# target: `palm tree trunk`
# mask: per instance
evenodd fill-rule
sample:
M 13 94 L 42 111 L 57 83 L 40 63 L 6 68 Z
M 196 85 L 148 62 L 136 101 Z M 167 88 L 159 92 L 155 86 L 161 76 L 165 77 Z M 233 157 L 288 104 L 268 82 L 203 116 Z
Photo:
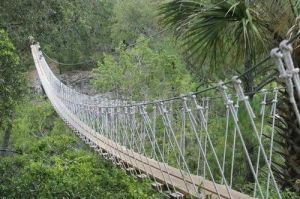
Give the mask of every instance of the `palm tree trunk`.
M 283 176 L 278 180 L 282 187 L 284 189 L 288 188 L 293 190 L 300 194 L 300 128 L 292 105 L 289 101 L 289 96 L 287 92 L 282 92 L 282 98 L 278 106 L 278 117 L 276 123 L 278 129 L 278 133 L 280 142 L 279 144 L 281 150 L 277 153 L 285 162 L 277 162 L 278 165 L 281 165 L 281 169 L 276 171 L 277 175 Z M 300 49 L 294 49 L 293 56 L 295 67 L 300 67 Z M 300 101 L 296 99 L 298 107 L 300 109 Z M 284 85 L 283 83 L 279 81 L 279 84 Z

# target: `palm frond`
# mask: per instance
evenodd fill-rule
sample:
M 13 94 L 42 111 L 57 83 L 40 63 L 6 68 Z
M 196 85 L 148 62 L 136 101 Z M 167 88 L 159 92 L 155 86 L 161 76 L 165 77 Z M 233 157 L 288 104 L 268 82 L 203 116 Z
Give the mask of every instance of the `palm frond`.
M 249 6 L 246 1 L 223 1 L 213 4 L 201 4 L 201 1 L 192 1 L 174 0 L 163 5 L 160 10 L 160 14 L 162 17 L 162 24 L 172 26 L 177 37 L 179 37 L 182 41 L 182 45 L 187 51 L 192 62 L 200 64 L 207 63 L 211 65 L 213 70 L 217 64 L 219 60 L 225 60 L 226 56 L 230 55 L 236 59 L 237 55 L 240 60 L 243 60 L 248 52 L 252 60 L 256 59 L 258 53 L 256 51 L 260 50 L 266 40 L 264 38 L 264 27 L 258 19 L 256 13 L 247 6 Z

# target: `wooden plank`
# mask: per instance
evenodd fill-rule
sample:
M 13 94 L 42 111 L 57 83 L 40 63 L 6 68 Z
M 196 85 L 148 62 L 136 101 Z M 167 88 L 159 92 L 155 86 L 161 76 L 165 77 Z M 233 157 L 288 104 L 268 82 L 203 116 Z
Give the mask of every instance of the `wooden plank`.
M 62 119 L 63 119 L 76 131 L 87 138 L 97 146 L 134 168 L 141 171 L 154 178 L 158 181 L 176 189 L 176 190 L 185 194 L 189 194 L 194 197 L 199 198 L 204 195 L 212 195 L 214 199 L 218 197 L 217 192 L 219 192 L 221 198 L 230 198 L 227 190 L 224 185 L 217 184 L 215 189 L 213 182 L 207 180 L 200 176 L 193 175 L 189 176 L 186 172 L 149 158 L 135 152 L 126 148 L 96 132 L 91 128 L 81 121 L 72 113 L 65 106 L 53 93 L 51 86 L 41 66 L 43 64 L 47 64 L 44 58 L 40 54 L 38 50 L 39 46 L 37 45 L 31 46 L 34 60 L 40 79 L 48 97 L 53 106 Z M 231 195 L 235 199 L 243 198 L 248 199 L 253 198 L 249 196 L 233 190 L 230 190 Z M 198 186 L 201 191 L 201 196 L 198 191 Z

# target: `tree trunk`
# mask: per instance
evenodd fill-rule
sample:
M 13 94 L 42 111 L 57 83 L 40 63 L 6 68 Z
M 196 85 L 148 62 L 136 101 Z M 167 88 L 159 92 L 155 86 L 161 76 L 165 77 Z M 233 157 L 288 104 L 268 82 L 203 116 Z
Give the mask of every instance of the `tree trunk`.
M 3 138 L 2 149 L 3 151 L 0 152 L 1 156 L 5 156 L 8 155 L 8 152 L 4 150 L 7 150 L 9 146 L 11 134 L 12 126 L 11 124 L 8 124 L 7 128 L 5 130 Z
M 244 158 L 246 170 L 245 181 L 249 183 L 249 182 L 251 183 L 255 183 L 255 177 L 251 171 L 251 168 L 246 156 L 246 154 L 244 154 Z M 254 148 L 252 143 L 248 142 L 246 145 L 248 153 L 249 153 L 250 157 L 252 164 L 254 164 L 254 162 L 251 158 L 253 156 L 254 152 Z
M 284 163 L 278 161 L 277 164 L 283 167 L 273 171 L 282 178 L 277 179 L 281 185 L 283 189 L 289 188 L 295 191 L 300 195 L 300 128 L 292 105 L 289 101 L 289 96 L 287 92 L 282 92 L 282 97 L 279 103 L 278 108 L 278 117 L 276 123 L 278 130 L 279 139 L 281 147 L 280 148 L 281 150 L 276 154 L 284 158 Z M 300 64 L 300 48 L 294 50 L 293 55 L 293 59 L 295 67 L 299 68 Z M 300 108 L 300 102 L 298 98 L 296 98 L 298 108 Z M 286 85 L 279 80 L 278 83 L 284 86 Z
M 254 75 L 252 70 L 251 72 L 249 72 L 243 77 L 244 89 L 245 95 L 247 95 L 249 96 L 249 100 L 252 101 L 253 97 L 252 93 L 254 90 Z M 245 159 L 246 174 L 245 181 L 248 182 L 253 183 L 255 182 L 255 178 L 252 172 L 251 173 L 251 168 L 249 163 L 247 160 L 246 156 L 245 154 L 244 161 Z M 250 69 L 253 65 L 253 62 L 251 58 L 251 55 L 248 51 L 246 54 L 244 65 L 244 70 L 246 71 Z M 251 157 L 252 157 L 254 153 L 254 149 L 253 144 L 251 141 L 252 140 L 246 140 L 246 144 L 247 150 L 250 156 Z M 249 129 L 252 129 L 251 125 L 250 127 L 249 125 Z M 251 160 L 253 164 L 253 162 L 255 161 Z
M 246 93 L 252 93 L 254 90 L 254 75 L 252 70 L 251 72 L 250 72 L 246 75 L 243 77 L 244 87 L 245 94 Z M 252 61 L 250 53 L 247 53 L 245 59 L 244 67 L 245 71 L 249 70 L 253 65 L 253 61 Z M 251 98 L 250 101 L 252 98 L 251 96 Z

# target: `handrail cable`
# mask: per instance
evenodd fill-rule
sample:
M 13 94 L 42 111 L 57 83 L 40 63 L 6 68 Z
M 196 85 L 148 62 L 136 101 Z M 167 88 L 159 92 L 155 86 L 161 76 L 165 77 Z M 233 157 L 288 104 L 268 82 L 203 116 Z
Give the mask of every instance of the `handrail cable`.
M 125 107 L 133 107 L 149 105 L 154 105 L 158 103 L 162 103 L 172 101 L 181 99 L 185 97 L 189 97 L 189 96 L 202 94 L 215 89 L 219 88 L 220 85 L 216 85 L 196 92 L 191 92 L 187 94 L 182 95 L 164 99 L 151 101 L 145 101 L 141 103 L 137 103 L 125 105 L 111 106 L 106 106 L 101 108 L 106 108 Z M 250 68 L 241 74 L 237 76 L 237 79 L 239 79 L 242 77 L 243 77 L 250 72 L 254 70 L 259 66 L 268 61 L 271 57 L 270 55 L 263 59 L 255 65 Z M 290 44 L 294 41 L 300 36 L 300 32 L 293 37 L 294 38 L 289 39 L 287 43 Z M 222 83 L 222 85 L 227 85 L 233 82 L 231 81 L 233 80 L 229 80 L 227 81 Z

